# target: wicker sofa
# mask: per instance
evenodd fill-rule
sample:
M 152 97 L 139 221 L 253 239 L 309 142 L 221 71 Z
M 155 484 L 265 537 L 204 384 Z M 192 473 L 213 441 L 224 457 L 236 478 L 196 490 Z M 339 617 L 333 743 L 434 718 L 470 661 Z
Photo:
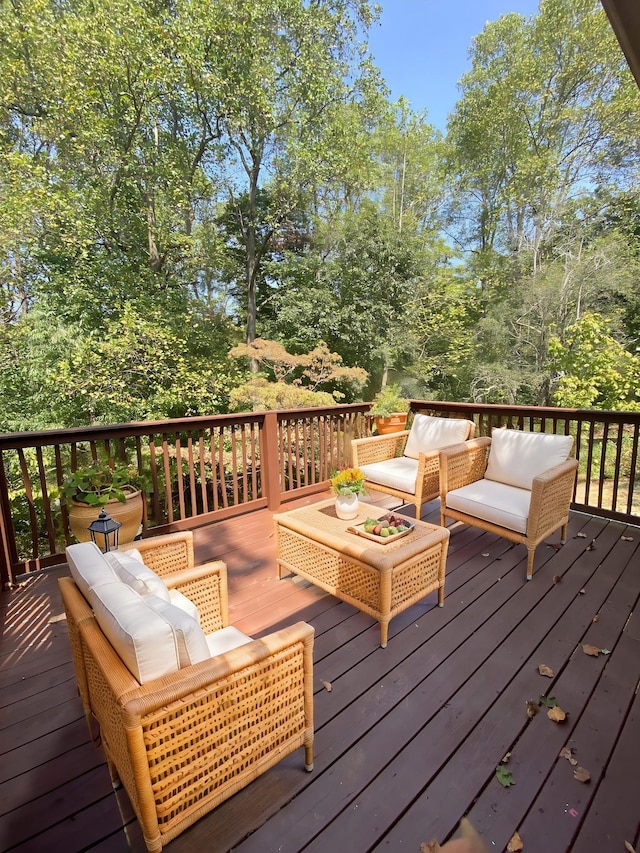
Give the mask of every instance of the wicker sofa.
M 226 564 L 219 561 L 194 567 L 191 532 L 149 538 L 123 547 L 114 555 L 103 555 L 93 543 L 82 543 L 66 548 L 71 576 L 59 579 L 79 691 L 88 719 L 98 721 L 100 739 L 114 784 L 121 780 L 139 820 L 148 851 L 157 851 L 194 822 L 300 746 L 305 748 L 305 769 L 313 768 L 313 740 L 312 627 L 302 622 L 254 640 L 228 625 Z

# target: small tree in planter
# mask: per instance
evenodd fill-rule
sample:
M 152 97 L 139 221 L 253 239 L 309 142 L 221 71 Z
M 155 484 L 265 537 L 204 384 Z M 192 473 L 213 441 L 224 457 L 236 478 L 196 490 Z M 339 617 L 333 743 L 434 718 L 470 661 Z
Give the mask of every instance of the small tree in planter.
M 384 434 L 405 429 L 408 415 L 409 400 L 403 396 L 399 386 L 392 384 L 384 387 L 375 397 L 369 413 L 376 418 L 376 427 L 378 434 Z

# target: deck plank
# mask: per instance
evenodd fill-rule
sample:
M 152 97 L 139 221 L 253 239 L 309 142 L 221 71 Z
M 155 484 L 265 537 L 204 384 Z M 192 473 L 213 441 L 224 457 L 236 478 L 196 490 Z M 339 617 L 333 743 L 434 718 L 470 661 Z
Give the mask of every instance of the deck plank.
M 315 770 L 306 774 L 301 751 L 285 759 L 166 846 L 169 853 L 205 849 L 213 853 L 344 849 L 344 839 L 355 850 L 418 850 L 421 841 L 451 838 L 462 815 L 467 813 L 492 849 L 503 849 L 516 828 L 530 850 L 613 853 L 639 838 L 637 742 L 640 735 L 639 573 L 640 531 L 620 523 L 572 512 L 567 543 L 560 548 L 558 533 L 537 549 L 533 581 L 525 582 L 526 549 L 464 524 L 452 527 L 443 609 L 432 594 L 391 621 L 388 648 L 379 648 L 379 623 L 295 576 L 276 579 L 272 514 L 261 509 L 240 519 L 229 519 L 194 531 L 197 560 L 224 559 L 228 564 L 231 619 L 255 637 L 302 618 L 314 625 Z M 0 757 L 0 849 L 20 852 L 53 849 L 143 852 L 145 845 L 123 789 L 113 792 L 102 753 L 91 741 L 75 686 L 57 582 L 64 566 L 41 574 L 0 599 Z M 552 692 L 570 715 L 563 727 L 550 722 L 542 711 L 529 721 L 525 701 Z M 571 765 L 557 754 L 568 742 L 593 776 L 588 786 L 574 780 Z M 507 751 L 516 785 L 504 790 L 495 779 L 495 767 Z M 438 501 L 424 506 L 423 520 L 439 523 Z M 585 641 L 612 652 L 591 658 L 580 650 Z M 553 667 L 553 680 L 538 675 L 539 662 Z M 283 508 L 288 509 L 314 501 L 307 497 Z M 382 508 L 397 507 L 385 497 Z

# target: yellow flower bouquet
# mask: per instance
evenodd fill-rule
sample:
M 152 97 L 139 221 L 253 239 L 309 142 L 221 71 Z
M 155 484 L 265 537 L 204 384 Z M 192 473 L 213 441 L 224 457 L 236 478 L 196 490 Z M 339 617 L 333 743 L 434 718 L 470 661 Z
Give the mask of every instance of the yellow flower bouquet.
M 345 495 L 354 494 L 356 495 L 365 494 L 365 474 L 358 468 L 346 468 L 335 473 L 331 478 L 331 487 L 333 492 L 337 495 Z

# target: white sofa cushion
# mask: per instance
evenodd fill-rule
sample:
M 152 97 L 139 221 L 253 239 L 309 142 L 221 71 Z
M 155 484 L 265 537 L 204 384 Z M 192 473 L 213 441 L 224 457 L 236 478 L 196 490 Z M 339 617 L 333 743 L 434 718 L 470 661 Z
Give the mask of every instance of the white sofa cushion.
M 414 494 L 415 492 L 418 467 L 418 460 L 404 456 L 390 459 L 379 462 L 365 464 L 359 466 L 368 481 L 382 485 L 407 493 Z
M 154 612 L 162 616 L 171 627 L 174 632 L 180 668 L 189 666 L 210 658 L 210 651 L 206 638 L 198 622 L 182 609 L 154 595 L 147 595 L 143 597 L 145 604 L 149 606 Z
M 143 596 L 150 595 L 155 595 L 167 602 L 170 601 L 168 589 L 160 577 L 142 562 L 142 557 L 135 548 L 125 552 L 119 551 L 112 551 L 104 554 L 104 558 L 114 570 L 119 579 L 131 587 L 139 594 Z
M 176 589 L 169 589 L 168 591 L 170 603 L 188 613 L 200 625 L 200 614 L 195 604 L 186 596 Z
M 523 489 L 531 489 L 533 480 L 536 476 L 566 460 L 571 450 L 574 437 L 521 431 L 495 427 L 492 432 L 492 438 L 485 478 Z
M 102 584 L 89 589 L 88 598 L 99 626 L 125 665 L 139 682 L 143 683 L 179 670 L 179 657 L 176 633 L 171 623 L 163 614 L 152 609 L 134 589 L 117 579 L 114 583 Z
M 233 626 L 228 626 L 205 636 L 210 655 L 212 657 L 253 641 L 251 637 L 246 635 Z
M 417 413 L 414 418 L 404 451 L 405 456 L 417 459 L 420 453 L 425 453 L 464 441 L 467 437 L 470 423 L 467 419 L 436 417 Z
M 455 510 L 523 534 L 526 533 L 531 496 L 531 491 L 490 480 L 482 479 L 450 492 L 446 496 L 446 505 Z
M 71 545 L 66 547 L 66 559 L 69 566 L 71 575 L 85 599 L 89 600 L 89 589 L 100 584 L 118 582 L 118 577 L 115 571 L 104 558 L 103 554 L 95 543 L 91 541 Z

